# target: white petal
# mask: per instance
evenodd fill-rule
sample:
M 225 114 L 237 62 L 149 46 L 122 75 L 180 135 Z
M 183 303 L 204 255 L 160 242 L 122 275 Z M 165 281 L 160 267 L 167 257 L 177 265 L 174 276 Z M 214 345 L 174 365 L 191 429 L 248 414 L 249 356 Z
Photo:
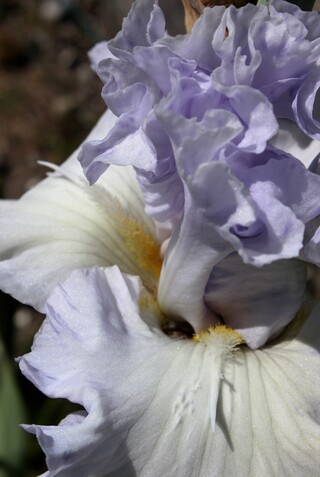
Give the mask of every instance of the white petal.
M 232 253 L 222 260 L 213 270 L 206 288 L 205 303 L 222 318 L 224 323 L 239 332 L 250 348 L 256 349 L 277 336 L 295 316 L 302 303 L 307 279 L 307 268 L 305 263 L 301 260 L 294 259 L 277 261 L 259 268 L 244 263 L 238 253 Z
M 132 169 L 113 167 L 106 173 L 97 186 L 91 187 L 83 177 L 81 168 L 76 158 L 77 150 L 60 170 L 54 173 L 22 197 L 19 201 L 1 202 L 0 211 L 0 227 L 1 231 L 0 252 L 0 287 L 21 301 L 32 305 L 40 310 L 54 286 L 68 275 L 73 269 L 97 265 L 109 266 L 116 263 L 126 272 L 140 275 L 150 289 L 156 288 L 161 262 L 159 258 L 159 247 L 154 238 L 155 233 L 151 222 L 144 213 L 144 203 Z M 112 113 L 106 113 L 98 123 L 90 137 L 101 137 L 114 121 Z
M 308 168 L 316 157 L 320 154 L 320 141 L 311 139 L 301 131 L 301 129 L 292 121 L 285 119 L 279 119 L 279 124 L 280 128 L 277 134 L 270 140 L 270 144 L 290 154 L 298 159 Z
M 160 277 L 158 296 L 159 304 L 162 310 L 170 316 L 183 318 L 189 322 L 196 332 L 218 322 L 217 316 L 206 307 L 203 300 L 206 285 L 213 267 L 232 251 L 231 247 L 209 223 L 190 201 L 186 194 L 186 203 L 181 227 L 176 229 L 169 243 Z
M 260 351 L 251 352 L 245 349 L 239 354 L 237 363 L 225 375 L 226 381 L 231 380 L 234 389 L 224 386 L 221 393 L 221 402 L 230 405 L 229 411 L 224 406 L 225 418 L 234 448 L 225 448 L 223 453 L 226 465 L 220 475 L 244 477 L 248 475 L 275 476 L 295 476 L 312 477 L 317 475 L 320 463 L 320 415 L 319 398 L 320 382 L 318 368 L 320 363 L 319 320 L 320 307 L 318 303 L 296 337 L 288 335 L 288 341 L 281 341 Z
M 48 302 L 47 311 L 49 316 L 36 337 L 32 352 L 20 359 L 20 366 L 25 375 L 51 397 L 63 396 L 84 406 L 86 412 L 70 416 L 57 427 L 41 426 L 27 426 L 28 431 L 35 432 L 47 455 L 47 462 L 52 475 L 64 477 L 109 475 L 119 467 L 129 465 L 140 476 L 195 475 L 190 469 L 200 468 L 202 452 L 189 452 L 191 442 L 199 442 L 203 447 L 205 437 L 211 434 L 214 427 L 223 360 L 235 342 L 233 336 L 230 344 L 219 334 L 199 339 L 199 343 L 172 340 L 157 330 L 151 330 L 139 315 L 140 287 L 138 279 L 123 275 L 114 267 L 106 270 L 100 269 L 74 271 L 64 284 L 56 289 Z M 132 471 L 123 475 L 135 475 Z
M 320 463 L 320 409 L 319 402 L 320 380 L 319 374 L 320 354 L 319 322 L 320 304 L 297 320 L 282 339 L 262 350 L 252 351 L 245 347 L 232 351 L 237 339 L 232 331 L 218 329 L 198 335 L 198 342 L 173 340 L 148 327 L 139 317 L 139 283 L 133 278 L 122 276 L 116 268 L 74 272 L 62 287 L 58 288 L 50 300 L 48 309 L 49 317 L 37 337 L 32 352 L 21 359 L 21 368 L 30 379 L 49 395 L 65 397 L 84 405 L 86 412 L 68 417 L 58 427 L 32 426 L 27 429 L 36 433 L 46 453 L 51 476 L 57 477 L 126 476 L 153 477 L 206 477 L 290 476 L 316 477 Z M 214 431 L 212 424 L 216 411 L 216 423 Z

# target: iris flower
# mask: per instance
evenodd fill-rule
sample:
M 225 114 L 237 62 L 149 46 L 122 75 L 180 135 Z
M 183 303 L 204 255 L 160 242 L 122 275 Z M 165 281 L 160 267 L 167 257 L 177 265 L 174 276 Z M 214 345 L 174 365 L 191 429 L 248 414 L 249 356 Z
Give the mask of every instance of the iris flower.
M 116 39 L 98 45 L 91 53 L 92 64 L 105 83 L 103 93 L 110 110 L 103 116 L 83 146 L 68 161 L 17 202 L 1 202 L 0 285 L 8 293 L 48 314 L 29 354 L 19 359 L 22 372 L 50 398 L 63 397 L 82 406 L 83 410 L 69 415 L 57 426 L 26 425 L 26 430 L 35 433 L 47 457 L 48 477 L 180 477 L 317 476 L 320 464 L 319 303 L 304 303 L 308 263 L 319 264 L 320 177 L 317 173 L 320 131 L 317 109 L 319 78 L 319 17 L 278 0 L 271 2 L 270 9 L 249 5 L 241 9 L 218 7 L 205 10 L 190 34 L 171 38 L 166 32 L 163 15 L 155 0 L 137 0 Z M 76 159 L 78 155 L 90 186 Z

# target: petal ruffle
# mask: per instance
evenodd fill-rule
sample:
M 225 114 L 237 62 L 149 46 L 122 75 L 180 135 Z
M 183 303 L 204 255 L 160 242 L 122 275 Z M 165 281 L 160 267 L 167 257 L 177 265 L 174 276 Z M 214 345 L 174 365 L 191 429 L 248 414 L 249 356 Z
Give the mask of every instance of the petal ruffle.
M 136 46 L 147 47 L 151 45 L 165 35 L 165 21 L 163 13 L 158 4 L 158 0 L 142 0 L 134 3 L 129 13 L 127 18 L 124 19 L 122 31 L 119 32 L 114 39 L 109 42 L 109 46 L 112 53 L 121 58 L 130 60 L 133 51 Z
M 260 266 L 278 259 L 297 257 L 303 245 L 305 224 L 319 214 L 320 210 L 317 198 L 320 187 L 320 177 L 310 172 L 297 160 L 284 154 L 283 152 L 270 147 L 261 154 L 245 153 L 230 143 L 239 134 L 239 122 L 233 114 L 223 110 L 207 112 L 200 121 L 186 118 L 167 110 L 159 108 L 158 115 L 163 127 L 171 139 L 176 160 L 178 173 L 184 181 L 194 203 L 195 208 L 203 211 L 205 218 L 220 230 L 221 235 L 239 252 L 245 262 Z M 232 217 L 233 227 L 229 219 L 231 215 L 230 204 L 235 196 L 248 204 L 251 210 L 251 223 L 239 215 L 237 224 Z M 233 187 L 221 188 L 221 168 L 226 165 L 224 182 L 234 183 Z M 220 209 L 218 216 L 214 209 Z M 219 190 L 220 195 L 215 192 Z
M 145 88 L 138 85 L 139 93 L 141 100 L 136 110 L 127 112 L 121 116 L 110 131 L 106 129 L 107 136 L 102 139 L 86 141 L 83 145 L 78 155 L 78 158 L 83 168 L 85 174 L 91 185 L 94 184 L 108 168 L 110 164 L 121 166 L 126 166 L 131 165 L 149 170 L 155 168 L 155 158 L 151 147 L 140 126 L 150 108 L 150 103 L 151 99 L 149 93 Z
M 320 114 L 319 110 L 320 78 L 319 80 L 320 72 L 320 65 L 316 64 L 309 75 L 303 83 L 298 91 L 293 105 L 293 109 L 295 114 L 297 123 L 302 130 L 311 137 L 320 140 Z

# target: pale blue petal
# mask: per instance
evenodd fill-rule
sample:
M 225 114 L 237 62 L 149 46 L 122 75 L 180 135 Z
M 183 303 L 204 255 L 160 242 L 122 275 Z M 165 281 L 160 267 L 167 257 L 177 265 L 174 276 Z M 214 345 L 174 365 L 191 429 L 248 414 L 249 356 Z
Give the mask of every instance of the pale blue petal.
M 204 10 L 198 21 L 194 25 L 190 34 L 173 37 L 168 36 L 162 40 L 162 45 L 163 44 L 169 47 L 171 51 L 180 57 L 190 60 L 195 60 L 199 67 L 208 71 L 212 70 L 220 64 L 220 60 L 212 44 L 213 41 L 220 44 L 224 41 L 225 34 L 222 28 L 219 28 L 223 15 L 225 11 L 224 7 L 218 6 L 214 9 L 209 8 Z
M 235 112 L 243 123 L 245 131 L 244 136 L 238 147 L 246 151 L 260 153 L 265 149 L 267 141 L 277 133 L 278 129 L 278 124 L 274 114 L 272 105 L 264 95 L 259 91 L 245 85 L 233 86 L 225 86 L 214 81 L 214 86 L 219 92 L 224 94 L 230 103 L 231 110 Z
M 165 22 L 162 10 L 159 8 L 157 0 L 139 0 L 138 2 L 134 2 L 131 10 L 127 18 L 124 19 L 122 29 L 113 40 L 109 41 L 108 44 L 111 52 L 116 56 L 126 59 L 131 57 L 135 46 L 142 46 L 146 47 L 150 45 L 160 38 L 164 37 L 165 31 Z
M 98 66 L 101 60 L 105 59 L 109 57 L 111 58 L 115 58 L 109 50 L 107 41 L 102 41 L 93 46 L 94 47 L 89 50 L 88 55 L 93 71 L 98 72 Z
M 320 65 L 317 64 L 312 70 L 309 76 L 304 81 L 297 94 L 293 104 L 293 108 L 296 120 L 301 129 L 312 138 L 320 140 L 320 107 L 319 103 L 320 73 Z

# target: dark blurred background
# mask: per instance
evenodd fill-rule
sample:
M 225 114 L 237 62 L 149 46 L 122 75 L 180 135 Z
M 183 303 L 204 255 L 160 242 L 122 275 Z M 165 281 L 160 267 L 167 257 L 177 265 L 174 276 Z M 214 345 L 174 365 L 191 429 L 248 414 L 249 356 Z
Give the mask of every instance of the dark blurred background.
M 37 164 L 37 160 L 44 160 L 58 164 L 64 161 L 86 136 L 106 107 L 101 96 L 101 83 L 91 70 L 86 53 L 96 42 L 113 37 L 120 30 L 123 17 L 128 13 L 132 0 L 0 0 L 0 198 L 16 199 L 45 176 L 46 170 Z M 0 477 L 34 477 L 46 471 L 44 458 L 35 438 L 18 427 L 21 422 L 31 423 L 56 424 L 73 408 L 65 400 L 48 400 L 20 375 L 13 358 L 29 351 L 33 337 L 44 317 L 30 308 L 14 301 L 10 296 L 0 294 Z M 168 29 L 170 33 L 184 32 L 183 11 L 179 0 L 159 0 L 168 18 Z

